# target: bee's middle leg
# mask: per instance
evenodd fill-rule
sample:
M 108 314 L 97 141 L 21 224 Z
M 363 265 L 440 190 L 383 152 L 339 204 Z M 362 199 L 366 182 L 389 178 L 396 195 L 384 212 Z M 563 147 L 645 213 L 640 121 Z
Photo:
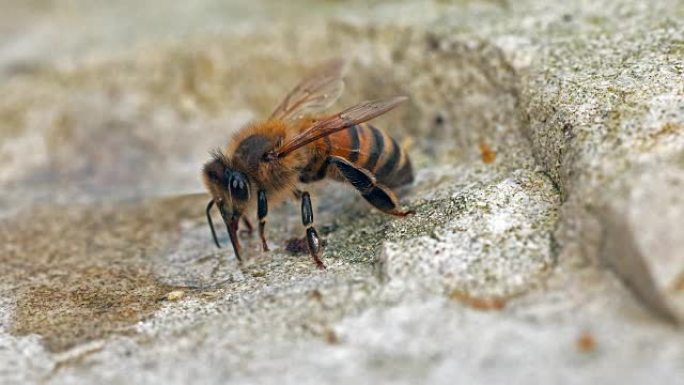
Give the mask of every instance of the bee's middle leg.
M 266 218 L 268 211 L 268 207 L 266 194 L 264 190 L 258 190 L 257 207 L 257 213 L 259 224 L 259 233 L 262 243 L 263 251 L 269 251 L 265 235 Z
M 302 222 L 306 229 L 306 237 L 309 250 L 314 261 L 319 269 L 325 269 L 325 266 L 320 258 L 321 243 L 317 233 L 313 225 L 313 211 L 310 196 L 308 192 L 303 192 L 301 195 L 301 206 Z

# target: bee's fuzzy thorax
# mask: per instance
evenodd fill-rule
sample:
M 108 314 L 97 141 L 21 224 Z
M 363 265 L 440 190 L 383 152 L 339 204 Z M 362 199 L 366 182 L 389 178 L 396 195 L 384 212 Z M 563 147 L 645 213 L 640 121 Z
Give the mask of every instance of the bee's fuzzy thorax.
M 256 135 L 271 138 L 280 138 L 280 142 L 296 134 L 292 128 L 283 121 L 275 119 L 265 121 L 252 123 L 241 129 L 233 135 L 224 153 L 229 157 L 231 157 L 235 154 L 236 150 L 244 140 L 251 136 Z
M 226 149 L 225 154 L 232 161 L 232 166 L 244 172 L 261 188 L 270 192 L 278 191 L 284 189 L 294 190 L 297 180 L 297 173 L 308 160 L 305 152 L 294 153 L 290 156 L 269 162 L 263 162 L 262 157 L 265 152 L 274 150 L 291 138 L 298 134 L 301 128 L 296 125 L 286 123 L 276 118 L 262 122 L 252 123 L 235 134 Z

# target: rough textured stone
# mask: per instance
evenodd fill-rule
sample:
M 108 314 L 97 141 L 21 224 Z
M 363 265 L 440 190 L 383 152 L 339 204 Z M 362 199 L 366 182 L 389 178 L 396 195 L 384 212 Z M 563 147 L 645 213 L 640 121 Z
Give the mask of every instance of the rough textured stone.
M 554 264 L 551 235 L 557 220 L 558 197 L 549 180 L 540 173 L 536 174 L 521 169 L 502 176 L 485 171 L 476 172 L 458 169 L 459 173 L 450 176 L 455 181 L 468 181 L 467 185 L 455 184 L 438 191 L 445 196 L 440 198 L 432 197 L 429 210 L 425 214 L 439 224 L 424 230 L 422 236 L 414 236 L 416 224 L 410 220 L 394 223 L 387 235 L 410 233 L 409 237 L 398 242 L 385 242 L 378 264 L 382 278 L 389 281 L 389 286 L 411 291 L 421 288 L 440 293 L 465 292 L 473 296 L 513 296 L 524 292 L 537 284 L 541 277 L 546 276 Z
M 682 246 L 677 225 L 682 222 L 682 130 L 684 5 L 669 1 L 606 0 L 590 3 L 549 1 L 315 2 L 299 0 L 290 3 L 204 0 L 171 2 L 19 2 L 0 13 L 0 184 L 0 383 L 88 384 L 93 383 L 457 383 L 670 383 L 684 374 L 682 331 L 661 320 L 682 316 Z M 317 271 L 307 256 L 287 252 L 285 241 L 303 234 L 296 201 L 270 211 L 268 231 L 271 253 L 261 253 L 257 240 L 244 237 L 246 265 L 238 266 L 229 250 L 214 249 L 203 216 L 206 195 L 160 196 L 199 192 L 198 170 L 210 149 L 222 145 L 230 133 L 251 119 L 265 115 L 309 66 L 342 52 L 351 61 L 346 91 L 338 106 L 392 94 L 410 94 L 411 102 L 377 121 L 408 145 L 417 170 L 415 185 L 402 191 L 403 203 L 417 214 L 402 221 L 371 211 L 352 188 L 335 185 L 312 187 L 317 226 L 327 241 L 324 258 L 329 270 Z
M 682 11 L 682 5 L 668 2 L 652 2 L 647 10 L 621 2 L 608 2 L 602 5 L 619 17 L 613 18 L 607 13 L 596 20 L 597 28 L 575 36 L 569 40 L 552 39 L 537 68 L 527 72 L 522 95 L 530 121 L 527 127 L 536 158 L 559 187 L 563 201 L 559 226 L 556 236 L 565 260 L 580 258 L 600 260 L 611 266 L 646 303 L 669 318 L 675 313 L 682 314 L 680 292 L 675 289 L 677 277 L 683 273 L 681 258 L 672 256 L 682 253 L 682 244 L 672 241 L 678 237 L 675 223 L 684 220 L 682 201 L 672 197 L 677 186 L 671 175 L 682 172 L 681 155 L 684 150 L 684 95 L 682 84 L 684 61 L 681 45 L 684 29 L 680 21 L 662 15 L 675 15 Z M 620 18 L 619 34 L 611 29 Z M 662 276 L 663 269 L 670 273 L 670 277 Z

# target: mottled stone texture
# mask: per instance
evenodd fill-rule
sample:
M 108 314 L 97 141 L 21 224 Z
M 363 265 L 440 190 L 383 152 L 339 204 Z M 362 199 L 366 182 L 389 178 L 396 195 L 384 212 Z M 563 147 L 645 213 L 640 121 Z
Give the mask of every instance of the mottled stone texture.
M 563 200 L 557 238 L 565 258 L 581 257 L 607 264 L 651 307 L 668 318 L 681 318 L 684 313 L 681 303 L 684 293 L 677 288 L 683 274 L 682 245 L 677 224 L 684 219 L 684 209 L 678 187 L 684 165 L 681 161 L 684 150 L 684 54 L 681 49 L 684 32 L 681 22 L 662 15 L 673 15 L 681 10 L 681 4 L 654 2 L 654 13 L 645 10 L 632 18 L 624 15 L 617 34 L 611 32 L 612 19 L 601 19 L 601 27 L 552 45 L 539 61 L 539 67 L 528 73 L 524 90 L 525 108 L 530 120 L 528 129 L 536 159 L 558 186 Z M 611 4 L 617 14 L 628 14 L 625 4 Z
M 684 244 L 679 227 L 684 219 L 684 3 L 669 1 L 604 0 L 593 2 L 539 1 L 309 1 L 193 1 L 97 2 L 81 0 L 17 2 L 2 9 L 0 23 L 0 383 L 104 384 L 145 383 L 195 384 L 256 383 L 409 384 L 496 383 L 673 383 L 684 376 L 684 338 L 677 324 L 684 319 Z M 229 249 L 215 250 L 206 226 L 199 171 L 210 149 L 223 146 L 231 133 L 250 120 L 265 115 L 308 68 L 334 55 L 349 59 L 346 93 L 335 108 L 378 97 L 405 93 L 411 101 L 377 121 L 408 147 L 416 169 L 416 184 L 401 191 L 402 204 L 417 214 L 405 219 L 390 218 L 370 209 L 351 188 L 336 184 L 311 187 L 318 231 L 325 239 L 326 272 L 318 271 L 308 257 L 285 249 L 287 240 L 304 235 L 297 201 L 269 210 L 269 253 L 261 252 L 258 240 L 243 234 L 245 264 L 239 267 Z

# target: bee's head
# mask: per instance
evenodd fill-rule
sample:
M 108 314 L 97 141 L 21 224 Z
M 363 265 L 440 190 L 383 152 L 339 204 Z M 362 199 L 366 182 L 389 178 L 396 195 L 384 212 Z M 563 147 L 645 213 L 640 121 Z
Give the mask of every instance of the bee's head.
M 206 187 L 217 205 L 229 211 L 231 215 L 241 216 L 243 208 L 250 198 L 250 180 L 246 174 L 234 168 L 226 158 L 222 156 L 215 156 L 212 160 L 205 164 L 203 170 L 203 175 Z
M 237 256 L 239 258 L 236 233 L 239 220 L 250 198 L 250 181 L 248 176 L 244 173 L 234 168 L 230 161 L 222 153 L 215 153 L 213 159 L 205 164 L 202 172 L 204 182 L 212 198 L 207 207 L 207 216 L 215 243 L 220 247 L 211 221 L 210 210 L 214 204 L 218 207 L 222 217 L 226 225 Z

